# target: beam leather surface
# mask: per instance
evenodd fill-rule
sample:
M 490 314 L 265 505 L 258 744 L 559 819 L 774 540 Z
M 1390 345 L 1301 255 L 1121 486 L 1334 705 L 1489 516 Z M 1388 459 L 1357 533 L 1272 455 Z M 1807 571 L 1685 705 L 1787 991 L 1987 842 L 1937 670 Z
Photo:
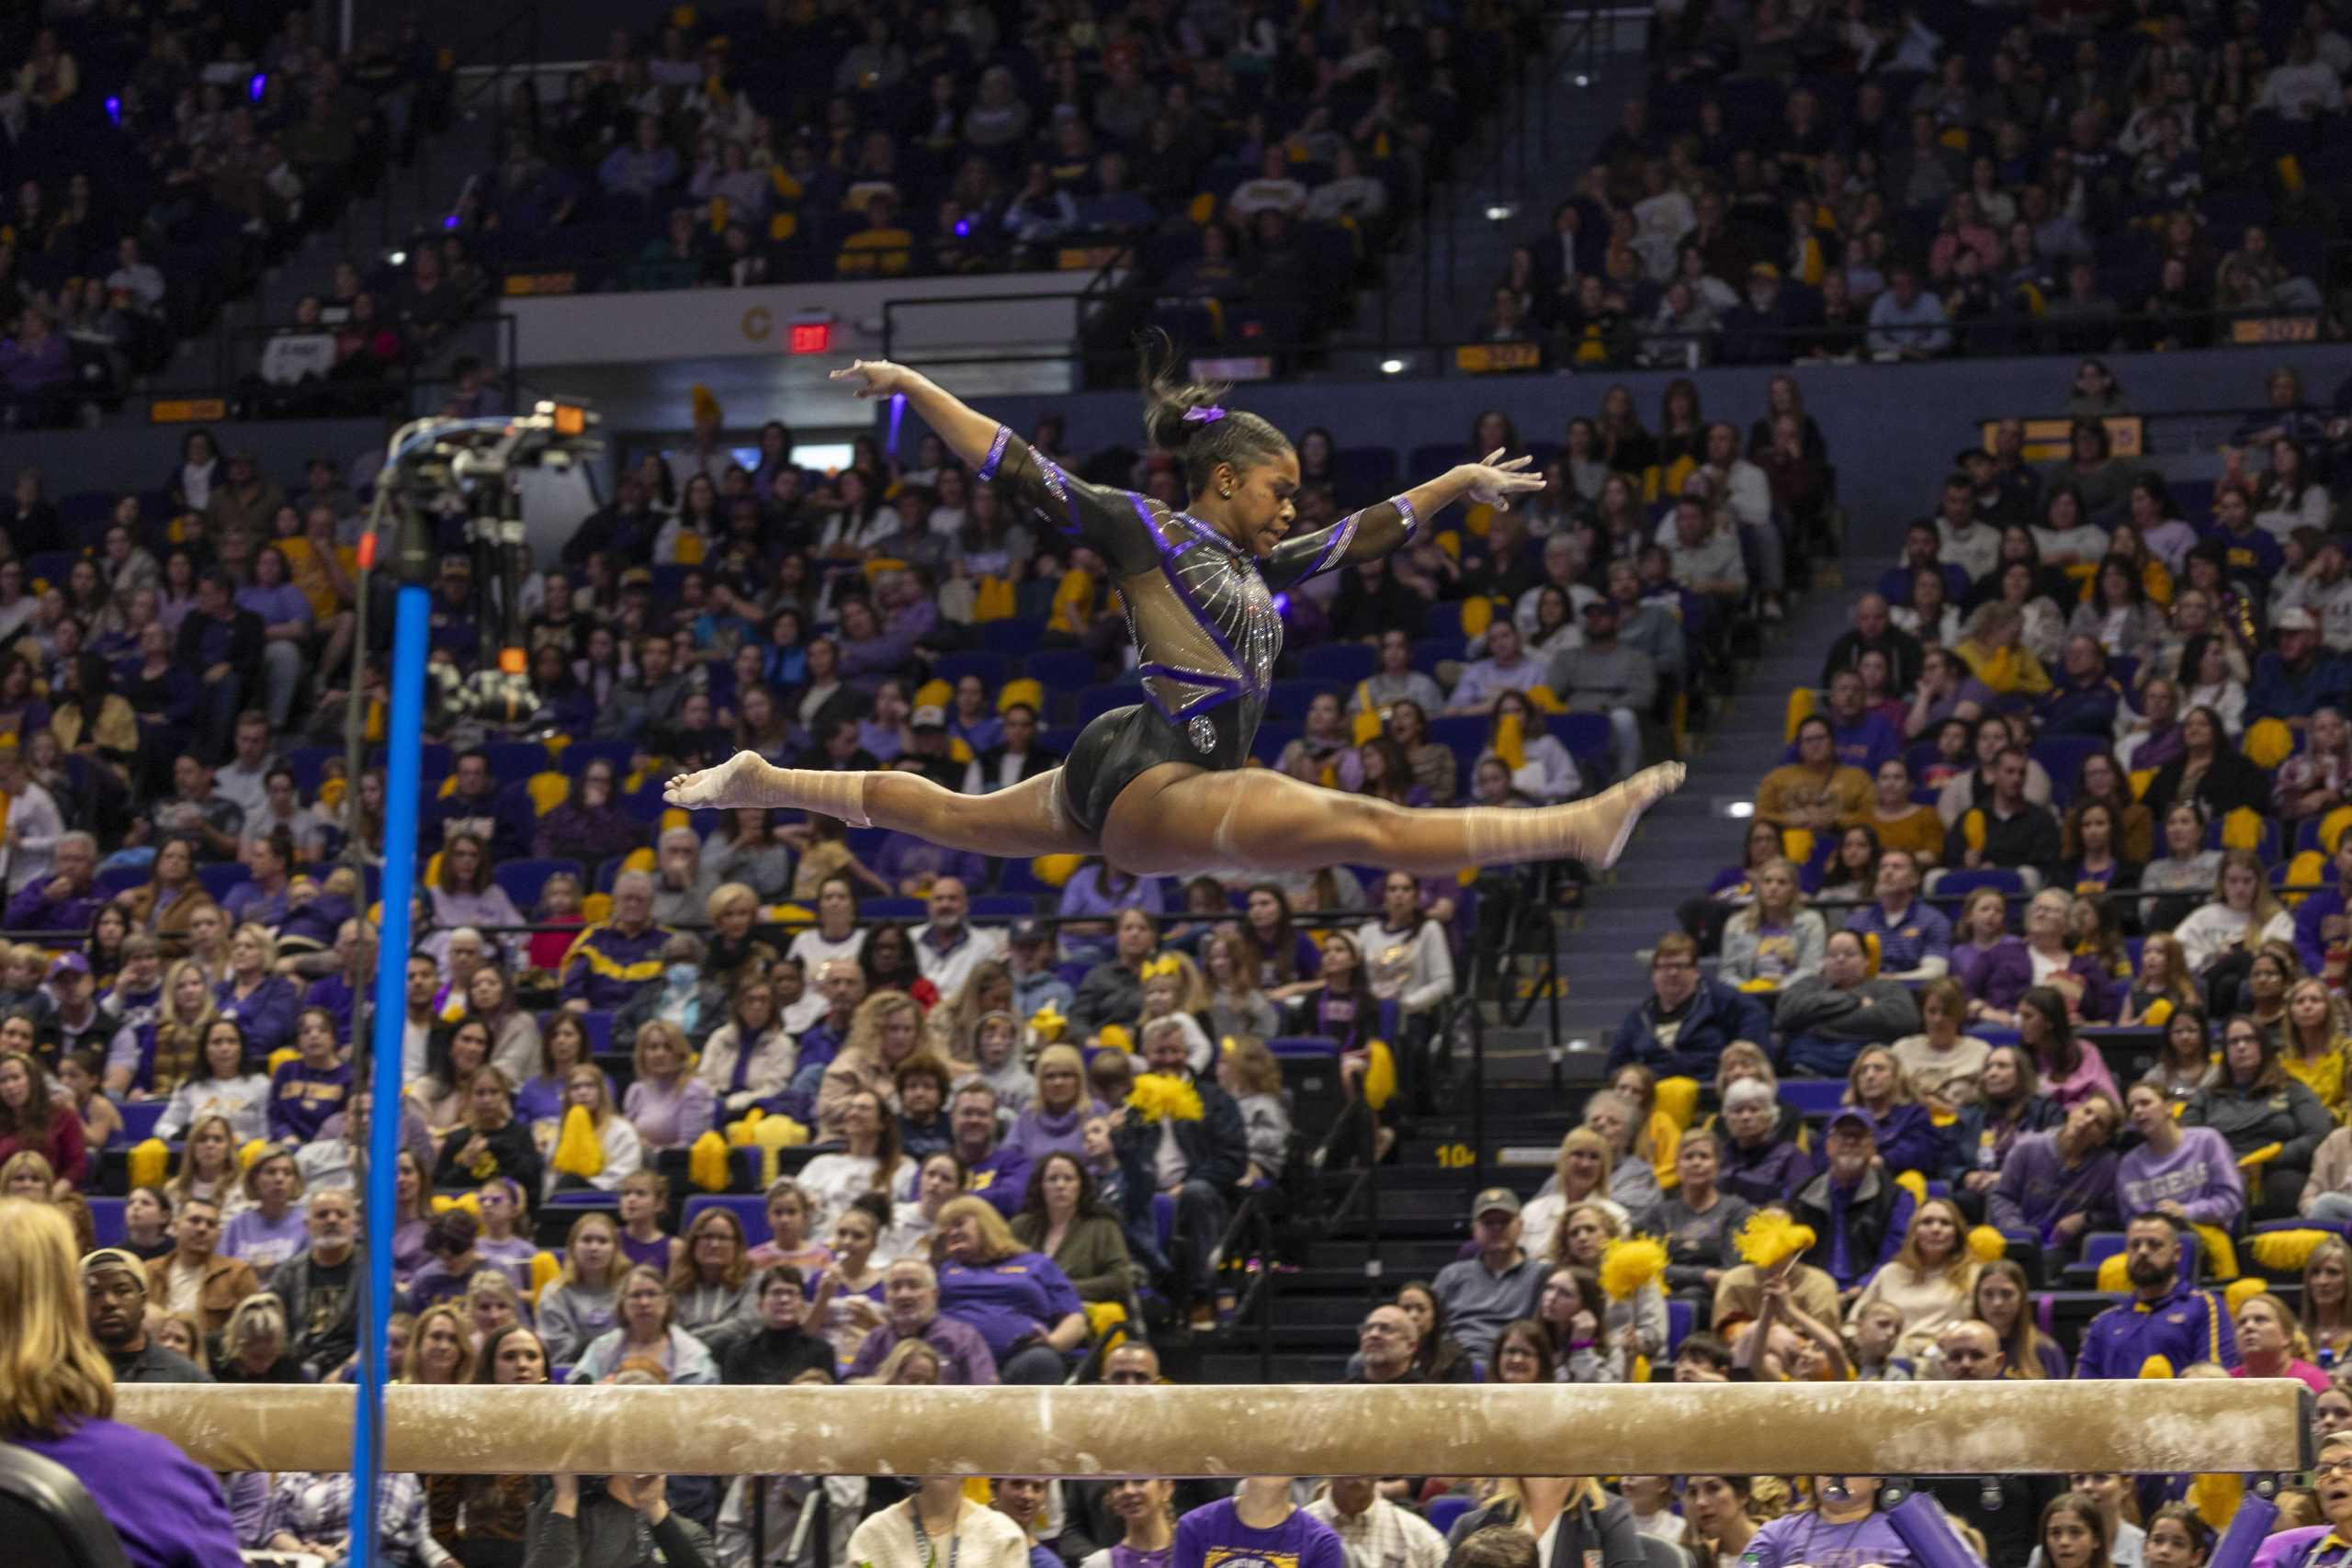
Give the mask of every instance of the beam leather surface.
M 437 1473 L 578 1472 L 1101 1475 L 1746 1473 L 1962 1474 L 2085 1472 L 2289 1472 L 2309 1464 L 2308 1390 L 2292 1380 L 1783 1384 L 1041 1387 L 391 1387 L 386 1390 L 386 1470 Z M 117 1418 L 169 1437 L 208 1470 L 337 1470 L 349 1466 L 353 1391 L 343 1386 L 139 1384 L 119 1388 Z

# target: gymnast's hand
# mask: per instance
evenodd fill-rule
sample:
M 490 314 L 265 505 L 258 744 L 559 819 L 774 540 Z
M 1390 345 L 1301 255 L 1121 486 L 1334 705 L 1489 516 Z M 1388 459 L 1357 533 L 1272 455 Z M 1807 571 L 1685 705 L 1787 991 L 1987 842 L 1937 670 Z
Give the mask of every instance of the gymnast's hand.
M 1498 511 L 1507 511 L 1512 494 L 1542 490 L 1544 481 L 1541 475 L 1521 471 L 1532 465 L 1532 457 L 1526 455 L 1502 461 L 1505 449 L 1497 448 L 1481 462 L 1464 465 L 1459 472 L 1467 480 L 1467 498 L 1475 503 L 1491 506 Z
M 851 367 L 832 372 L 830 378 L 836 381 L 851 381 L 856 397 L 865 400 L 891 395 L 902 390 L 908 374 L 901 367 L 886 360 L 868 361 L 861 359 L 854 361 Z

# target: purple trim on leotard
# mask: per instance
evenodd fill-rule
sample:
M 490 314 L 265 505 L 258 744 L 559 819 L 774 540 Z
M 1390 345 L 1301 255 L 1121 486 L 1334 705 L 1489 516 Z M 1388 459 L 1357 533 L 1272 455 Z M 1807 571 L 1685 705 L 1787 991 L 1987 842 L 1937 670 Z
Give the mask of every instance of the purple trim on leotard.
M 1201 708 L 1247 694 L 1246 678 L 1216 675 L 1154 661 L 1138 666 L 1138 678 L 1159 677 L 1208 689 L 1200 696 L 1173 710 L 1161 701 L 1148 683 L 1142 687 L 1147 703 L 1172 724 Z
M 992 442 L 985 457 L 976 472 L 977 481 L 985 482 L 993 478 L 1001 463 L 1012 435 L 1009 426 L 1000 424 L 997 428 Z
M 1400 493 L 1392 499 L 1392 502 L 1405 522 L 1405 529 L 1398 545 L 1408 544 L 1419 528 L 1419 519 L 1407 494 Z
M 1343 555 L 1357 532 L 1361 513 L 1351 513 L 1334 526 L 1325 547 L 1301 578 L 1317 577 L 1336 557 Z
M 1152 536 L 1161 557 L 1163 574 L 1201 628 L 1223 653 L 1246 687 L 1249 673 L 1246 663 L 1234 645 L 1208 615 L 1175 570 L 1176 559 L 1193 547 L 1189 544 L 1180 548 L 1170 547 L 1155 529 Z M 1218 544 L 1224 546 L 1229 554 L 1238 555 L 1238 547 L 1211 528 L 1184 513 L 1170 514 L 1194 530 L 1193 544 Z M 1138 496 L 1138 509 L 1143 503 Z

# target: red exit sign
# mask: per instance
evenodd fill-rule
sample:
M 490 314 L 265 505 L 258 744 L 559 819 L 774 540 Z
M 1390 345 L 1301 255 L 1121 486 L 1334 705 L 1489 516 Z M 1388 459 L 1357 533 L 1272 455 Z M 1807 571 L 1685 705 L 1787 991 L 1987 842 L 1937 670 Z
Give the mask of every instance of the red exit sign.
M 793 322 L 788 329 L 788 352 L 793 355 L 826 354 L 831 350 L 831 324 L 828 322 Z

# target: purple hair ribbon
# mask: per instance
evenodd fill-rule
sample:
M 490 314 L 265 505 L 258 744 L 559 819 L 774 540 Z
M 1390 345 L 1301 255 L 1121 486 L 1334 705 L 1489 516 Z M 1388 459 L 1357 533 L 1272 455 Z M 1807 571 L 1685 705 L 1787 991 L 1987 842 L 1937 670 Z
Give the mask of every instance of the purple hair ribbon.
M 1214 404 L 1189 409 L 1182 416 L 1182 423 L 1214 423 L 1226 417 L 1226 410 Z

